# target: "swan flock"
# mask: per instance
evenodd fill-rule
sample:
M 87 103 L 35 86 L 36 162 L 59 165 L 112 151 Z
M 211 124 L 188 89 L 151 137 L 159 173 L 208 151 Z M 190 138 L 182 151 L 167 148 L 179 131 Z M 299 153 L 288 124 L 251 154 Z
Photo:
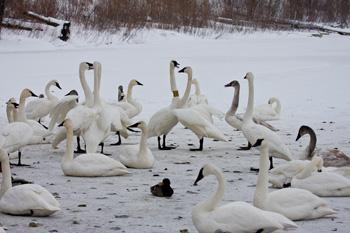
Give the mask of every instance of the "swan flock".
M 266 103 L 254 107 L 254 74 L 250 71 L 240 80 L 234 80 L 223 86 L 234 88 L 233 100 L 226 114 L 212 105 L 200 87 L 200 77 L 194 78 L 194 69 L 188 65 L 180 69 L 180 63 L 171 59 L 169 67 L 170 92 L 172 96 L 169 104 L 155 112 L 147 122 L 143 115 L 142 102 L 134 98 L 134 87 L 145 85 L 135 79 L 130 79 L 125 96 L 122 85 L 118 87 L 119 92 L 115 101 L 104 100 L 101 82 L 105 81 L 102 72 L 102 64 L 98 62 L 80 62 L 79 67 L 79 79 L 83 92 L 82 96 L 74 89 L 62 97 L 51 93 L 51 87 L 62 90 L 58 80 L 50 80 L 45 87 L 45 96 L 39 97 L 28 88 L 22 88 L 18 103 L 15 98 L 10 96 L 6 104 L 7 123 L 0 131 L 0 161 L 1 167 L 0 212 L 14 216 L 50 216 L 65 209 L 61 207 L 59 202 L 49 189 L 37 184 L 25 184 L 14 186 L 12 182 L 11 166 L 22 166 L 22 152 L 25 148 L 41 144 L 50 144 L 54 151 L 61 149 L 61 163 L 57 165 L 62 175 L 79 177 L 83 183 L 86 177 L 102 177 L 119 176 L 114 179 L 127 179 L 132 183 L 132 173 L 137 172 L 146 174 L 149 169 L 159 169 L 160 160 L 165 156 L 171 155 L 163 151 L 180 150 L 181 145 L 167 141 L 167 137 L 178 123 L 185 127 L 186 137 L 196 136 L 200 146 L 189 149 L 194 156 L 201 156 L 201 153 L 211 153 L 212 148 L 207 149 L 204 144 L 204 138 L 211 139 L 232 149 L 232 141 L 217 122 L 225 119 L 227 129 L 235 128 L 236 134 L 245 137 L 248 146 L 236 148 L 252 158 L 251 150 L 259 150 L 259 165 L 254 196 L 248 201 L 233 201 L 220 204 L 225 194 L 226 181 L 222 170 L 214 165 L 217 158 L 211 157 L 211 161 L 203 166 L 195 164 L 196 169 L 201 166 L 194 186 L 207 176 L 214 176 L 218 184 L 213 196 L 201 202 L 195 196 L 197 204 L 190 207 L 194 227 L 201 233 L 232 232 L 230 233 L 267 232 L 299 227 L 295 220 L 306 220 L 322 218 L 326 216 L 333 216 L 337 213 L 323 197 L 350 197 L 350 158 L 338 149 L 316 148 L 316 134 L 311 127 L 304 125 L 299 128 L 296 141 L 305 135 L 311 140 L 303 152 L 299 153 L 289 148 L 292 142 L 286 142 L 282 132 L 268 122 L 282 119 L 282 103 L 277 97 L 270 97 Z M 237 114 L 242 83 L 247 83 L 248 102 L 244 114 Z M 114 135 L 118 135 L 118 142 L 110 145 L 115 146 L 111 155 L 104 152 L 105 142 Z M 176 79 L 186 78 L 186 86 L 183 92 L 178 89 Z M 122 143 L 121 137 L 128 141 L 129 136 L 139 136 L 137 144 Z M 156 136 L 157 148 L 150 147 L 149 141 Z M 152 185 L 151 191 L 156 196 L 167 196 L 178 195 L 171 188 L 171 195 L 156 195 Z M 18 156 L 18 163 L 14 164 L 10 163 L 15 152 Z M 87 76 L 93 76 L 93 86 L 91 89 Z M 225 163 L 239 163 L 240 157 Z M 273 158 L 281 159 L 278 165 L 274 165 Z M 269 183 L 278 190 L 269 191 Z M 176 141 L 176 134 L 171 134 L 172 139 Z M 170 185 L 169 179 L 164 179 L 166 184 Z M 66 146 L 59 146 L 64 140 Z M 195 91 L 191 96 L 192 86 Z M 159 211 L 170 211 L 165 208 Z M 77 150 L 74 149 L 76 139 Z

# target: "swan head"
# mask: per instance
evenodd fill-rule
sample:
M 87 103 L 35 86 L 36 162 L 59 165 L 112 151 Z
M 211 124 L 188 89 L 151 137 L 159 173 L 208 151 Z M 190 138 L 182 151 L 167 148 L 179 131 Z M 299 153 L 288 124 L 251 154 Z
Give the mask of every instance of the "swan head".
M 314 132 L 312 128 L 308 126 L 304 125 L 302 125 L 299 129 L 298 134 L 296 140 L 297 141 L 304 135 L 309 133 L 310 132 Z
M 21 99 L 23 98 L 34 97 L 38 97 L 37 95 L 33 93 L 30 89 L 26 88 L 22 90 L 20 97 Z
M 318 156 L 314 156 L 311 161 L 315 166 L 316 167 L 318 172 L 322 172 L 322 168 L 324 163 L 323 158 L 322 158 Z
M 19 104 L 16 102 L 15 97 L 14 99 L 13 97 L 9 99 L 6 103 L 7 107 L 10 109 L 18 108 Z
M 60 85 L 57 80 L 51 80 L 49 83 L 49 85 L 53 85 L 57 87 L 58 89 L 62 89 Z
M 138 128 L 142 130 L 146 129 L 147 127 L 147 125 L 145 121 L 141 121 L 137 122 L 127 127 L 130 128 Z
M 94 65 L 92 63 L 86 62 L 81 62 L 79 68 L 81 70 L 89 70 L 94 69 Z
M 252 72 L 248 72 L 248 74 L 247 72 L 244 78 L 245 79 L 249 80 L 250 81 L 254 80 L 254 76 Z
M 189 75 L 190 74 L 192 74 L 192 68 L 188 66 L 189 67 L 185 67 L 179 71 L 177 72 L 181 73 L 185 73 Z
M 142 86 L 144 85 L 135 79 L 132 79 L 130 82 L 131 85 L 134 86 L 138 85 Z
M 204 178 L 204 177 L 209 175 L 214 174 L 219 170 L 218 168 L 211 164 L 207 164 L 203 166 L 200 170 L 198 174 L 197 178 L 194 183 L 195 187 L 196 186 L 198 182 Z
M 171 68 L 176 68 L 174 67 L 179 68 L 179 64 L 180 65 L 177 61 L 173 60 L 171 60 L 170 64 Z
M 78 96 L 78 92 L 74 89 L 70 91 L 66 94 L 65 95 L 65 96 L 69 96 L 74 95 Z
M 240 85 L 238 81 L 236 80 L 234 80 L 229 83 L 224 86 L 226 87 L 239 87 Z
M 252 147 L 256 147 L 260 146 L 265 147 L 268 145 L 267 141 L 263 139 L 257 139 L 257 140 L 252 146 Z
M 71 119 L 67 118 L 68 119 L 65 119 L 62 123 L 57 126 L 60 127 L 64 126 L 66 129 L 74 127 L 73 126 L 73 124 Z

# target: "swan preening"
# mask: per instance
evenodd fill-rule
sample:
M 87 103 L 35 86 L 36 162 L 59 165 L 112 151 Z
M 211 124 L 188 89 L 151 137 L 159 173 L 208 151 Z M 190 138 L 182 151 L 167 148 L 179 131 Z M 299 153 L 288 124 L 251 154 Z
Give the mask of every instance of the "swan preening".
M 258 120 L 263 120 L 267 121 L 272 120 L 277 120 L 280 118 L 281 108 L 281 104 L 279 100 L 275 97 L 271 97 L 268 101 L 268 103 L 267 104 L 263 104 L 256 107 L 255 106 L 254 113 L 254 117 Z
M 298 134 L 296 140 L 297 141 L 303 136 L 308 134 L 310 138 L 309 143 L 304 152 L 300 157 L 302 158 L 300 159 L 310 159 L 314 156 L 318 156 L 322 157 L 323 161 L 323 166 L 328 167 L 337 167 L 350 166 L 350 158 L 337 148 L 329 149 L 323 150 L 325 149 L 316 149 L 316 147 L 317 139 L 316 134 L 312 128 L 308 126 L 304 125 L 299 128 Z
M 197 230 L 201 233 L 212 233 L 217 231 L 241 233 L 254 232 L 272 232 L 278 229 L 294 228 L 298 226 L 295 223 L 282 215 L 274 212 L 266 211 L 257 208 L 245 202 L 233 202 L 223 205 L 219 205 L 223 197 L 225 190 L 225 180 L 222 172 L 216 167 L 210 164 L 206 164 L 201 169 L 195 182 L 195 185 L 206 176 L 214 175 L 218 181 L 218 187 L 216 193 L 211 198 L 196 205 L 192 210 L 192 220 Z
M 313 219 L 322 217 L 333 214 L 336 212 L 328 206 L 326 201 L 313 194 L 308 190 L 296 188 L 289 188 L 277 190 L 269 193 L 268 190 L 268 180 L 269 158 L 269 145 L 267 141 L 260 139 L 259 138 L 254 146 L 261 145 L 260 152 L 260 162 L 259 171 L 254 199 L 254 206 L 262 209 L 279 213 L 292 220 L 296 220 Z
M 2 171 L 2 179 L 0 193 L 0 212 L 12 215 L 44 216 L 48 216 L 61 209 L 59 204 L 56 200 L 51 193 L 41 186 L 36 184 L 29 184 L 19 185 L 12 188 L 11 178 L 11 174 L 9 162 L 9 159 L 6 152 L 0 148 L 0 159 Z

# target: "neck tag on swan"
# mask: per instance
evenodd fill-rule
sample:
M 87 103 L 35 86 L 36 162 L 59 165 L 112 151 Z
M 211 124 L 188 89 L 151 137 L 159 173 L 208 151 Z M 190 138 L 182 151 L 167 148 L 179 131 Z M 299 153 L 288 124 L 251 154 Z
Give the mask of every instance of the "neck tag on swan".
M 173 97 L 179 97 L 179 93 L 178 90 L 174 90 L 176 91 L 173 91 Z

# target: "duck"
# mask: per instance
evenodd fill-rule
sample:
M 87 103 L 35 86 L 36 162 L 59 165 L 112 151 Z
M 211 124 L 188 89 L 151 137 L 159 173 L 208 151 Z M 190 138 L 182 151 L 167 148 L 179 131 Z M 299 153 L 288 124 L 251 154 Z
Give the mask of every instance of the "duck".
M 90 177 L 113 176 L 119 176 L 129 174 L 129 173 L 126 167 L 118 161 L 107 156 L 102 154 L 97 153 L 93 153 L 81 154 L 74 158 L 73 143 L 73 124 L 71 119 L 67 118 L 59 125 L 65 127 L 67 132 L 66 139 L 66 151 L 61 161 L 61 166 L 63 173 L 67 176 Z
M 264 210 L 271 211 L 281 214 L 294 221 L 297 220 L 301 220 L 316 219 L 337 213 L 328 206 L 327 202 L 309 191 L 304 189 L 294 188 L 288 188 L 276 190 L 277 191 L 268 192 L 268 180 L 269 158 L 269 143 L 263 139 L 258 139 L 256 143 L 252 146 L 260 146 L 260 164 L 253 204 L 256 207 Z
M 214 175 L 218 181 L 218 187 L 216 192 L 211 198 L 196 205 L 192 210 L 192 222 L 199 233 L 212 233 L 217 231 L 226 232 L 242 233 L 253 232 L 271 232 L 280 229 L 294 228 L 298 226 L 292 221 L 280 214 L 259 209 L 245 202 L 238 201 L 225 204 L 220 206 L 219 204 L 223 197 L 225 190 L 225 182 L 223 173 L 215 166 L 211 164 L 205 164 L 200 170 L 194 185 L 198 185 L 196 184 L 205 177 L 210 175 Z
M 164 178 L 161 182 L 155 185 L 150 188 L 151 193 L 155 196 L 162 197 L 170 197 L 172 196 L 174 192 L 170 185 L 171 183 L 169 179 L 168 178 Z
M 291 187 L 304 189 L 308 190 L 314 194 L 318 196 L 327 197 L 345 197 L 350 196 L 350 179 L 336 173 L 330 172 L 322 171 L 323 159 L 317 156 L 314 156 L 311 161 L 302 171 L 292 178 L 291 183 L 285 185 Z M 316 166 L 318 168 L 318 172 L 313 172 Z
M 39 121 L 39 124 L 41 119 L 49 114 L 58 102 L 59 101 L 58 97 L 54 96 L 50 91 L 50 87 L 52 86 L 56 86 L 57 88 L 61 90 L 62 89 L 58 81 L 56 80 L 50 80 L 47 84 L 45 88 L 45 93 L 47 97 L 48 98 L 38 98 L 34 100 L 28 102 L 25 107 L 25 113 L 27 118 L 30 119 Z
M 273 162 L 272 158 L 275 157 L 290 161 L 292 160 L 292 156 L 289 149 L 278 134 L 267 128 L 263 126 L 257 124 L 253 122 L 254 102 L 254 77 L 253 73 L 249 72 L 245 75 L 244 79 L 248 80 L 249 90 L 249 94 L 247 108 L 243 118 L 243 123 L 241 129 L 245 137 L 248 141 L 248 147 L 241 149 L 250 149 L 252 144 L 253 144 L 259 139 L 264 139 L 268 141 L 270 146 L 271 155 L 270 160 L 270 169 L 274 168 L 273 167 Z
M 329 149 L 316 149 L 317 139 L 317 138 L 316 134 L 312 128 L 306 125 L 302 125 L 299 129 L 298 134 L 296 140 L 297 141 L 305 135 L 309 135 L 310 139 L 309 143 L 305 150 L 300 156 L 301 159 L 309 159 L 309 160 L 314 156 L 318 156 L 322 157 L 323 161 L 323 166 L 328 167 L 341 167 L 350 166 L 350 159 L 345 153 L 341 151 L 337 148 Z
M 234 89 L 234 95 L 230 109 L 226 112 L 225 117 L 225 121 L 231 126 L 241 132 L 241 128 L 243 123 L 243 116 L 240 114 L 236 114 L 239 104 L 240 89 L 240 85 L 239 81 L 235 80 L 234 80 L 224 86 L 227 87 L 233 87 Z M 265 121 L 256 119 L 257 118 L 253 117 L 253 121 L 257 124 L 259 124 L 266 127 L 271 130 L 275 132 L 279 130 L 269 124 Z
M 270 97 L 267 104 L 263 104 L 256 107 L 255 106 L 254 113 L 254 117 L 259 120 L 269 121 L 273 120 L 277 120 L 280 119 L 281 107 L 281 103 L 279 99 L 275 97 Z
M 173 109 L 179 108 L 185 105 L 190 93 L 190 89 L 186 92 L 182 98 L 179 97 L 179 92 L 177 88 L 175 77 L 175 73 L 174 72 L 175 68 L 179 68 L 179 64 L 176 60 L 171 60 L 169 69 L 170 73 L 170 83 L 171 89 L 173 96 L 171 104 L 169 106 L 162 108 L 152 115 L 148 123 L 148 130 L 149 128 L 148 138 L 157 136 L 158 146 L 158 150 L 168 150 L 175 149 L 175 146 L 166 146 L 166 137 L 168 133 L 172 130 L 172 128 L 176 126 L 178 122 L 178 120 L 173 111 Z M 163 141 L 161 144 L 161 135 L 163 135 Z M 188 89 L 188 84 L 186 90 Z
M 199 140 L 199 148 L 191 148 L 190 151 L 202 151 L 203 147 L 204 137 L 208 137 L 216 139 L 222 141 L 227 141 L 224 135 L 210 120 L 211 115 L 210 112 L 210 108 L 206 105 L 201 104 L 186 108 L 182 108 L 174 109 L 173 111 L 179 122 L 189 129 L 195 133 Z M 178 72 L 180 73 L 187 73 L 188 79 L 186 91 L 191 88 L 192 74 L 192 67 L 185 67 Z
M 138 128 L 141 130 L 141 134 L 140 143 L 135 145 L 129 145 L 125 146 L 125 155 L 121 155 L 120 158 L 121 163 L 125 165 L 126 167 L 140 169 L 152 168 L 154 164 L 155 160 L 153 155 L 147 144 L 147 133 L 148 135 L 147 123 L 144 121 L 140 121 L 128 127 L 133 128 Z
M 0 159 L 2 170 L 2 180 L 0 192 L 0 212 L 7 214 L 13 215 L 36 216 L 42 217 L 51 215 L 56 212 L 60 210 L 60 205 L 58 202 L 50 192 L 41 186 L 37 184 L 28 184 L 18 185 L 12 188 L 11 178 L 11 174 L 9 160 L 8 156 L 5 150 L 0 147 Z

